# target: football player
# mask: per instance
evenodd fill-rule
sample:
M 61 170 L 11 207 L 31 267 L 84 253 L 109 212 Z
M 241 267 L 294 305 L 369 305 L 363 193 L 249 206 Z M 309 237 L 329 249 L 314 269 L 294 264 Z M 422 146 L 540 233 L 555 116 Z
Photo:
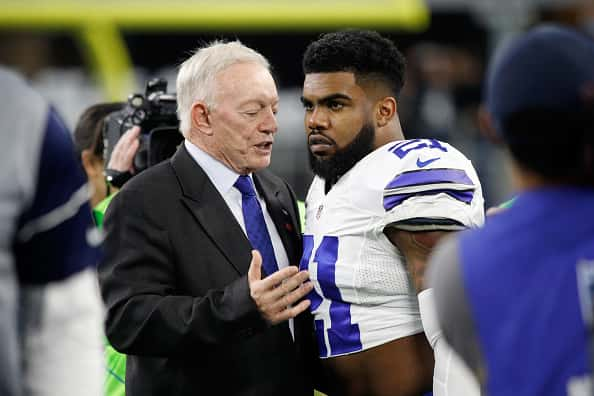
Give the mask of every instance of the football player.
M 423 291 L 424 264 L 434 244 L 446 233 L 481 225 L 484 219 L 482 190 L 476 174 L 469 160 L 452 146 L 433 139 L 405 140 L 398 116 L 398 96 L 404 82 L 405 59 L 392 42 L 372 31 L 349 30 L 324 35 L 308 46 L 303 59 L 304 81 L 302 99 L 311 167 L 316 175 L 306 197 L 306 222 L 301 269 L 308 269 L 315 288 L 309 296 L 322 365 L 327 371 L 327 392 L 331 395 L 419 395 L 431 390 L 434 370 L 434 347 L 436 356 L 434 394 L 472 395 L 477 390 L 476 385 L 447 347 L 440 342 L 440 331 L 433 316 L 431 291 Z
M 87 181 L 75 157 L 70 132 L 54 108 L 20 76 L 0 65 L 0 88 L 7 99 L 0 108 L 0 306 L 0 396 L 47 395 L 73 396 L 77 395 L 102 396 L 103 366 L 102 350 L 103 306 L 97 284 L 96 264 L 99 259 L 101 236 L 95 232 L 92 222 Z
M 594 289 L 594 41 L 581 33 L 560 26 L 539 26 L 509 42 L 491 62 L 486 83 L 486 103 L 493 133 L 509 151 L 517 196 L 511 207 L 491 218 L 485 227 L 451 238 L 437 249 L 432 259 L 428 278 L 435 291 L 436 309 L 444 336 L 477 375 L 486 393 L 493 396 L 593 395 L 594 339 L 593 313 Z

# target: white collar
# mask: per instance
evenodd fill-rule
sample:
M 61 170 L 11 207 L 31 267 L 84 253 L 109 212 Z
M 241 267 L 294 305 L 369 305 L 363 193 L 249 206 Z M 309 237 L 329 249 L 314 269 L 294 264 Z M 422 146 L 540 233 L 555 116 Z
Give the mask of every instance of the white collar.
M 211 181 L 222 196 L 225 196 L 233 186 L 240 175 L 212 156 L 186 139 L 184 143 L 186 148 L 191 156 L 205 172 Z M 252 177 L 252 173 L 247 176 Z

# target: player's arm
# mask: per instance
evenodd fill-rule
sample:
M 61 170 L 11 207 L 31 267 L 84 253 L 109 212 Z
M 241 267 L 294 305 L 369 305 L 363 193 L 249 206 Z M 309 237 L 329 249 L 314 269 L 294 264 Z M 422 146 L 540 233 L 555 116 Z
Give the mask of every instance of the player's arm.
M 451 235 L 452 231 L 423 231 L 415 232 L 403 230 L 392 227 L 387 227 L 384 232 L 390 240 L 401 252 L 416 289 L 424 332 L 435 354 L 436 363 L 434 371 L 434 379 L 433 396 L 439 396 L 456 394 L 473 395 L 480 395 L 479 386 L 469 370 L 460 360 L 445 341 L 435 309 L 435 298 L 430 284 L 426 280 L 425 275 L 429 276 L 431 265 L 435 264 L 434 259 L 429 263 L 429 257 L 435 247 L 447 234 Z
M 431 271 L 429 257 L 433 257 L 433 251 L 438 243 L 449 233 L 481 225 L 484 218 L 482 211 L 483 203 L 480 183 L 470 162 L 448 145 L 433 141 L 421 140 L 403 143 L 396 150 L 407 149 L 397 154 L 403 161 L 403 167 L 385 187 L 383 193 L 383 205 L 386 212 L 385 226 L 382 231 L 399 252 L 408 271 L 417 293 L 420 315 L 425 334 L 435 353 L 434 383 L 433 396 L 440 396 L 450 394 L 479 395 L 478 386 L 466 368 L 461 364 L 443 338 L 441 329 L 438 323 L 434 305 L 433 290 L 425 282 L 426 271 Z M 424 157 L 436 159 L 428 166 L 421 161 Z
M 389 226 L 384 229 L 384 233 L 395 247 L 397 247 L 404 257 L 407 268 L 411 276 L 416 292 L 419 293 L 425 289 L 424 278 L 429 256 L 432 250 L 441 239 L 451 231 L 420 231 L 416 232 L 399 229 L 395 227 Z

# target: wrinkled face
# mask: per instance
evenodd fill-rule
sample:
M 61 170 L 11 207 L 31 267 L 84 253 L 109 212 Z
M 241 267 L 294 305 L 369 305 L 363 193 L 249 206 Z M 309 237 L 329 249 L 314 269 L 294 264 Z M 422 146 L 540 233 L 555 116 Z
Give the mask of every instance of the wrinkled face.
M 269 72 L 264 66 L 254 63 L 237 63 L 226 68 L 217 75 L 215 86 L 215 105 L 209 114 L 214 140 L 213 155 L 229 167 L 241 174 L 246 174 L 267 167 L 270 163 L 273 142 L 277 127 L 276 115 L 279 101 L 275 82 Z
M 334 181 L 348 170 L 362 158 L 373 150 L 375 134 L 374 126 L 371 119 L 373 104 L 362 87 L 357 84 L 354 73 L 348 72 L 333 72 L 331 73 L 312 73 L 305 76 L 302 99 L 305 110 L 305 116 L 304 121 L 310 155 L 310 163 L 314 172 L 327 180 Z

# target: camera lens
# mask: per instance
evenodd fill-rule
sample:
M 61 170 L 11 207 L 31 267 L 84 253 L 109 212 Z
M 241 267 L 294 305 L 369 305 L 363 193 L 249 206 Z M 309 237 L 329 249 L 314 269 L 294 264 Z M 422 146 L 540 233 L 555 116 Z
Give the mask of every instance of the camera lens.
M 146 117 L 146 113 L 144 110 L 140 109 L 139 109 L 135 111 L 132 117 L 132 121 L 134 125 L 139 125 L 143 122 Z
M 142 95 L 138 94 L 134 94 L 129 98 L 129 102 L 131 106 L 135 108 L 139 108 L 143 106 L 144 102 L 144 99 Z

